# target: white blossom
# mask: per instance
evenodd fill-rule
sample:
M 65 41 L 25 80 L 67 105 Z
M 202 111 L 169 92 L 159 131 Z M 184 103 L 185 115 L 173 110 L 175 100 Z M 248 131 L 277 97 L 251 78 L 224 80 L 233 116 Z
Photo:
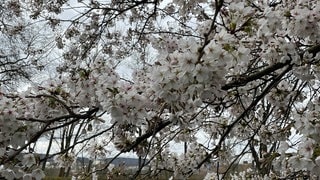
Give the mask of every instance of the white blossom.
M 45 176 L 44 172 L 40 169 L 36 169 L 32 171 L 32 177 L 36 179 L 36 180 L 40 180 L 44 178 Z

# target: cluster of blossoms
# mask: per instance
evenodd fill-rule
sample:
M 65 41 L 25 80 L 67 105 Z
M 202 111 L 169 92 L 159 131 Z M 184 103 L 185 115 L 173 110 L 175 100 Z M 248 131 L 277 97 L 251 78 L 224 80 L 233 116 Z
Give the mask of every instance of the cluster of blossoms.
M 47 21 L 58 35 L 54 38 L 58 51 L 62 53 L 63 62 L 57 68 L 58 78 L 38 85 L 33 85 L 21 94 L 0 93 L 0 161 L 5 167 L 1 170 L 1 176 L 11 179 L 16 178 L 43 178 L 43 172 L 37 168 L 37 162 L 32 154 L 21 155 L 25 150 L 33 154 L 31 146 L 41 137 L 46 136 L 50 132 L 60 135 L 69 131 L 70 138 L 66 142 L 73 141 L 74 145 L 62 148 L 56 159 L 64 167 L 72 167 L 77 155 L 71 153 L 78 144 L 97 138 L 104 138 L 106 143 L 89 143 L 87 150 L 93 158 L 106 156 L 106 146 L 112 142 L 120 154 L 131 151 L 141 158 L 149 159 L 145 165 L 150 164 L 153 176 L 162 171 L 173 172 L 174 178 L 185 178 L 195 172 L 215 157 L 220 157 L 214 161 L 230 167 L 247 153 L 251 154 L 255 169 L 232 175 L 229 167 L 221 178 L 230 175 L 232 179 L 291 177 L 296 173 L 307 173 L 311 176 L 319 176 L 320 161 L 319 146 L 319 91 L 320 23 L 320 4 L 317 0 L 304 1 L 266 1 L 218 0 L 213 2 L 201 1 L 185 1 L 175 0 L 171 2 L 158 1 L 154 2 L 143 1 L 121 2 L 79 1 L 81 7 L 73 19 L 63 20 L 60 16 L 65 6 L 78 7 L 63 1 L 57 1 L 46 4 L 36 1 L 24 4 L 31 18 Z M 141 59 L 130 78 L 124 79 L 118 67 L 132 57 L 132 52 L 136 52 Z M 170 141 L 187 145 L 183 154 L 172 152 Z M 11 10 L 18 16 L 22 9 L 18 2 L 10 1 Z M 209 172 L 205 178 L 220 178 L 219 172 Z M 205 142 L 196 135 L 200 132 L 206 137 Z M 149 49 L 155 57 L 146 57 Z M 13 33 L 15 25 L 5 30 Z M 108 117 L 101 121 L 105 113 Z M 291 134 L 299 136 L 296 140 Z M 66 31 L 61 34 L 59 28 Z M 94 122 L 101 122 L 93 127 Z M 56 130 L 62 130 L 60 134 Z
M 29 123 L 20 121 L 17 119 L 19 110 L 18 108 L 21 102 L 17 101 L 13 101 L 9 98 L 5 97 L 1 92 L 1 96 L 0 115 L 0 135 L 1 141 L 0 154 L 3 158 L 12 156 L 19 147 L 23 147 L 28 140 L 36 133 L 34 130 L 35 129 L 34 124 Z M 40 180 L 45 176 L 42 170 L 37 168 L 33 168 L 37 165 L 34 154 L 27 154 L 23 155 L 18 155 L 19 163 L 15 164 L 10 163 L 5 165 L 1 170 L 1 174 L 4 178 L 9 179 L 21 178 L 26 179 L 33 179 Z M 19 167 L 25 167 L 25 170 L 23 170 Z M 12 147 L 9 150 L 8 147 Z
M 189 147 L 188 152 L 184 154 L 174 154 L 170 151 L 169 147 L 162 149 L 161 153 L 155 151 L 150 154 L 155 153 L 156 159 L 157 160 L 154 160 L 150 163 L 151 167 L 154 171 L 154 173 L 158 173 L 162 171 L 169 171 L 173 170 L 174 174 L 173 173 L 173 177 L 181 179 L 188 177 L 189 175 L 193 173 L 198 174 L 197 167 L 206 156 L 207 154 L 203 147 L 202 147 L 198 144 L 194 143 L 190 143 Z

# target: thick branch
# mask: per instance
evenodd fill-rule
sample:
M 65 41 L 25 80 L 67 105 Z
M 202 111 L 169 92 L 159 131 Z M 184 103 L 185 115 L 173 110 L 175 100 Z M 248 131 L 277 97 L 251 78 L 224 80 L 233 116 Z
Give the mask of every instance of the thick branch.
M 308 52 L 314 55 L 312 56 L 315 56 L 319 51 L 320 53 L 320 44 L 317 45 L 313 46 L 307 49 Z
M 161 122 L 153 129 L 148 131 L 144 134 L 138 137 L 130 146 L 126 148 L 121 151 L 122 153 L 131 151 L 133 149 L 136 147 L 142 142 L 150 137 L 154 135 L 166 127 L 173 122 L 169 121 L 164 121 L 166 122 Z
M 241 79 L 238 79 L 231 82 L 223 86 L 222 85 L 222 90 L 228 90 L 235 87 L 244 86 L 248 83 L 252 81 L 256 80 L 264 76 L 269 74 L 290 64 L 290 61 L 287 61 L 283 63 L 277 63 L 271 66 L 270 66 L 263 70 L 254 74 L 249 76 L 241 77 Z
M 289 60 L 283 63 L 277 63 L 268 67 L 265 69 L 261 71 L 256 73 L 249 76 L 245 76 L 235 80 L 221 87 L 223 88 L 220 89 L 224 90 L 228 90 L 235 87 L 244 86 L 248 83 L 250 82 L 258 79 L 273 72 L 286 66 L 287 65 L 289 65 L 291 61 Z M 302 57 L 305 52 L 311 53 L 314 56 L 318 53 L 320 52 L 320 43 L 309 48 L 299 55 Z

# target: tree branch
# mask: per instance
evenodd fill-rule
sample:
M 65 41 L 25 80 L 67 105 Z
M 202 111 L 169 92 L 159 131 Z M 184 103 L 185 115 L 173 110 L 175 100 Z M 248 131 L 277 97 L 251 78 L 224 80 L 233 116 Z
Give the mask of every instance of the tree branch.
M 222 144 L 225 140 L 225 139 L 229 134 L 236 124 L 237 124 L 254 108 L 263 97 L 269 93 L 272 88 L 276 86 L 284 75 L 292 69 L 292 65 L 289 65 L 286 69 L 273 80 L 264 90 L 256 99 L 252 101 L 252 102 L 240 115 L 234 122 L 227 126 L 227 128 L 223 134 L 222 135 L 218 143 L 214 149 L 198 164 L 196 168 L 198 169 L 214 155 L 218 153 L 220 149 Z
M 220 89 L 224 90 L 228 90 L 235 87 L 244 86 L 248 83 L 252 81 L 256 80 L 264 76 L 269 74 L 290 64 L 290 61 L 287 61 L 283 63 L 277 63 L 268 67 L 265 69 L 261 71 L 256 73 L 249 76 L 242 77 L 239 79 L 237 79 L 221 87 L 223 88 Z

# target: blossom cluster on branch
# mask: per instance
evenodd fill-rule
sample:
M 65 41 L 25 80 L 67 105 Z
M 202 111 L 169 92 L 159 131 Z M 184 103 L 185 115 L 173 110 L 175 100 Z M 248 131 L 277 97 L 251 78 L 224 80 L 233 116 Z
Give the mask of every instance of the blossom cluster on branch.
M 26 28 L 28 23 L 40 24 L 44 22 L 51 27 L 52 37 L 55 43 L 53 52 L 61 53 L 55 77 L 40 83 L 32 83 L 28 89 L 22 92 L 0 91 L 0 162 L 3 167 L 0 174 L 8 179 L 21 178 L 43 178 L 44 174 L 38 167 L 53 155 L 62 167 L 72 169 L 77 153 L 84 151 L 94 158 L 102 158 L 115 147 L 117 153 L 114 158 L 128 152 L 133 152 L 142 160 L 133 178 L 141 177 L 142 168 L 149 165 L 150 169 L 146 176 L 156 176 L 164 172 L 170 172 L 177 179 L 190 177 L 205 168 L 208 173 L 206 179 L 214 178 L 218 179 L 275 178 L 283 179 L 307 176 L 311 178 L 320 176 L 320 140 L 319 102 L 320 44 L 320 2 L 316 0 L 301 1 L 271 0 L 240 0 L 190 1 L 174 0 L 170 1 L 154 0 L 118 1 L 80 0 L 76 2 L 66 0 L 21 2 L 10 0 L 1 14 L 4 18 L 11 11 L 22 21 L 19 25 Z M 60 152 L 48 153 L 44 159 L 37 159 L 34 150 L 40 139 L 51 135 L 51 140 L 56 136 L 60 136 Z M 239 173 L 235 167 L 246 158 L 252 159 L 252 168 Z M 172 147 L 179 143 L 185 146 L 183 154 L 172 151 Z M 95 166 L 93 174 L 108 169 L 111 162 L 101 169 Z M 27 37 L 18 40 L 24 42 L 32 41 L 32 32 Z M 0 31 L 5 35 L 9 29 L 0 26 Z M 41 62 L 49 61 L 50 57 L 42 56 Z M 124 76 L 126 70 L 133 73 L 128 77 Z M 89 144 L 85 149 L 79 147 Z M 7 66 L 0 64 L 0 69 Z M 23 31 L 14 32 L 19 35 Z

